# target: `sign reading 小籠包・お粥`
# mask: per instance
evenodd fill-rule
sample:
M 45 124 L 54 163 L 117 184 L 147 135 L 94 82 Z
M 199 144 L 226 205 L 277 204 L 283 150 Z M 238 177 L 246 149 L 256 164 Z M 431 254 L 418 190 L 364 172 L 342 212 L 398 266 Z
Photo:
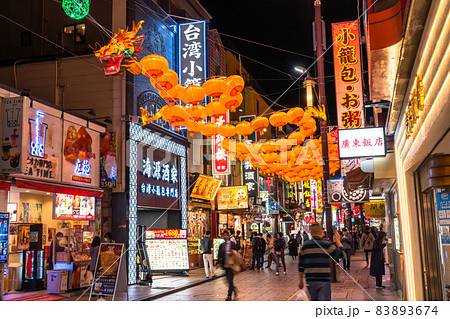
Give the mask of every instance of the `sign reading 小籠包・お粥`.
M 374 128 L 353 129 L 343 130 L 339 130 L 339 154 L 340 158 L 350 158 L 369 157 L 386 156 L 386 148 L 384 136 L 384 127 L 376 127 Z
M 213 136 L 214 153 L 213 156 L 213 166 L 214 170 L 213 175 L 230 175 L 230 159 L 228 150 L 225 149 L 222 144 L 225 138 L 219 134 Z M 212 122 L 220 126 L 228 122 L 228 112 L 215 118 L 212 118 Z
M 137 180 L 138 184 L 138 206 L 142 207 L 172 209 L 179 209 L 180 186 L 179 165 L 179 157 L 171 153 L 156 149 L 152 147 L 144 146 L 142 153 L 143 155 L 140 166 L 137 167 L 139 171 Z
M 334 64 L 335 76 L 336 96 L 338 115 L 338 125 L 339 129 L 347 129 L 364 127 L 364 119 L 362 81 L 360 54 L 359 36 L 358 21 L 348 21 L 350 22 L 332 23 L 333 46 Z
M 185 86 L 192 84 L 199 85 L 205 80 L 206 76 L 206 33 L 205 28 L 206 24 L 205 21 L 197 21 L 181 24 L 179 24 L 179 50 L 180 64 L 179 71 L 180 83 Z

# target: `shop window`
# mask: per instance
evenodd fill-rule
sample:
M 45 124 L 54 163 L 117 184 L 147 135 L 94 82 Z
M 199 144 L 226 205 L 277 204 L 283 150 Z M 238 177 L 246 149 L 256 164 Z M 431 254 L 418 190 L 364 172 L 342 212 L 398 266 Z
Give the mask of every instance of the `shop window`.
M 73 37 L 74 44 L 84 44 L 86 41 L 86 27 L 85 23 L 81 23 L 79 24 L 65 26 L 63 30 L 65 35 L 66 35 L 70 38 L 69 39 Z
M 22 32 L 21 33 L 21 46 L 30 46 L 31 44 L 31 32 L 29 31 L 24 31 Z

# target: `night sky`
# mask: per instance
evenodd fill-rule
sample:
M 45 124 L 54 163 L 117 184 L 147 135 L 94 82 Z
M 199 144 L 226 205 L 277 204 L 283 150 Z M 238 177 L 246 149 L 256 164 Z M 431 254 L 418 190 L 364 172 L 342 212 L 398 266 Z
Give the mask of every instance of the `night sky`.
M 263 91 L 259 94 L 266 94 L 273 102 L 285 90 L 292 84 L 293 79 L 284 73 L 298 76 L 293 67 L 297 65 L 309 68 L 314 61 L 313 57 L 312 23 L 314 19 L 314 0 L 198 0 L 212 16 L 210 27 L 217 29 L 226 48 L 239 52 L 245 68 L 259 83 Z M 331 23 L 353 20 L 357 18 L 357 0 L 323 0 L 322 5 L 322 15 L 326 25 L 326 44 L 328 48 L 332 42 L 331 37 Z M 330 124 L 336 124 L 335 90 L 334 85 L 334 71 L 332 63 L 325 62 L 326 90 Z M 296 83 L 278 102 L 286 107 L 298 105 L 298 93 L 299 87 Z M 303 55 L 310 56 L 310 58 L 291 53 L 287 53 L 225 36 L 224 34 L 230 35 L 295 52 Z M 281 71 L 279 72 L 245 58 L 244 55 Z M 333 62 L 332 48 L 325 55 L 325 61 Z M 306 104 L 305 91 L 302 87 L 302 107 Z M 316 65 L 309 69 L 311 76 L 316 76 Z

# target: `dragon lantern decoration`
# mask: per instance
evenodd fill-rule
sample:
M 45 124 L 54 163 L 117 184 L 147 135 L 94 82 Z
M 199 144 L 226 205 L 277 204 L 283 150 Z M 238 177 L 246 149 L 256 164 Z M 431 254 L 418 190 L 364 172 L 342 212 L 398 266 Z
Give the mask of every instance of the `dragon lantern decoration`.
M 299 107 L 292 108 L 286 111 L 277 111 L 267 117 L 259 116 L 250 122 L 244 121 L 235 125 L 226 122 L 220 126 L 204 119 L 218 117 L 229 111 L 235 112 L 243 100 L 242 91 L 246 82 L 239 75 L 207 79 L 202 85 L 189 85 L 185 87 L 180 84 L 177 73 L 169 68 L 169 62 L 162 56 L 153 54 L 147 55 L 140 60 L 136 59 L 142 50 L 142 46 L 145 36 L 136 34 L 142 27 L 143 21 L 138 22 L 131 31 L 119 29 L 119 33 L 115 35 L 107 45 L 94 52 L 96 57 L 104 64 L 105 76 L 122 76 L 126 70 L 135 75 L 143 75 L 148 77 L 150 83 L 167 103 L 154 116 L 147 110 L 141 107 L 141 120 L 143 126 L 160 118 L 169 123 L 176 129 L 183 126 L 193 134 L 198 132 L 208 137 L 219 135 L 223 137 L 222 146 L 230 152 L 230 157 L 249 162 L 264 175 L 271 176 L 275 174 L 291 183 L 323 177 L 321 140 L 312 138 L 317 129 L 316 119 L 326 120 L 326 111 L 323 105 L 305 110 Z M 264 143 L 258 142 L 251 144 L 245 138 L 254 132 L 261 132 L 271 125 L 280 129 L 288 123 L 299 127 L 292 134 L 275 141 L 269 140 Z M 329 144 L 330 173 L 334 174 L 339 168 L 339 158 L 336 144 Z M 232 138 L 237 134 L 244 141 L 238 142 Z M 201 105 L 207 97 L 211 100 L 205 106 Z

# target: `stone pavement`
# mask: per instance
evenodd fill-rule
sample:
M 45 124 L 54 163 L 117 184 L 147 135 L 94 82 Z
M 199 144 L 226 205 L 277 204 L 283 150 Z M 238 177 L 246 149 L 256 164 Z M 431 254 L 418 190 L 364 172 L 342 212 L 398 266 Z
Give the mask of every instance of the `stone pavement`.
M 135 301 L 142 300 L 173 301 L 221 301 L 226 298 L 227 286 L 223 270 L 216 269 L 217 279 L 206 279 L 203 268 L 191 270 L 189 276 L 155 275 L 152 286 L 133 285 L 128 287 L 128 300 Z M 296 301 L 299 291 L 297 261 L 286 255 L 287 274 L 285 276 L 280 268 L 280 276 L 275 276 L 275 264 L 261 270 L 248 270 L 235 276 L 235 284 L 238 289 L 238 300 L 243 301 Z M 383 278 L 383 284 L 387 287 L 383 289 L 375 289 L 375 277 L 369 276 L 369 270 L 364 259 L 363 252 L 359 251 L 352 258 L 351 270 L 346 274 L 341 268 L 337 266 L 337 283 L 332 283 L 332 301 L 364 301 L 368 300 L 387 301 L 400 301 L 398 294 L 390 290 L 389 275 L 389 268 L 386 266 L 386 274 Z M 90 291 L 81 290 L 70 292 L 62 293 L 63 301 L 88 300 Z M 46 294 L 46 289 L 38 292 L 29 292 L 10 295 L 5 295 L 5 300 L 41 293 Z M 125 293 L 116 295 L 116 300 L 127 300 Z
M 275 266 L 273 263 L 270 269 L 247 271 L 239 274 L 235 276 L 235 284 L 238 289 L 238 301 L 295 301 L 299 292 L 298 285 L 298 276 L 297 261 L 286 255 L 287 273 L 285 276 L 280 268 L 280 276 L 275 276 Z M 332 300 L 335 301 L 343 300 L 347 301 L 351 300 L 356 301 L 375 300 L 379 301 L 390 300 L 395 301 L 400 300 L 396 292 L 390 290 L 388 266 L 386 269 L 386 274 L 383 278 L 383 284 L 387 287 L 384 289 L 375 289 L 375 277 L 369 276 L 369 269 L 366 265 L 363 254 L 363 252 L 358 251 L 352 258 L 351 270 L 347 274 L 339 267 L 337 267 L 337 283 L 332 283 Z M 178 292 L 156 299 L 158 301 L 221 301 L 225 299 L 227 290 L 227 284 L 225 278 L 209 282 L 198 286 Z

